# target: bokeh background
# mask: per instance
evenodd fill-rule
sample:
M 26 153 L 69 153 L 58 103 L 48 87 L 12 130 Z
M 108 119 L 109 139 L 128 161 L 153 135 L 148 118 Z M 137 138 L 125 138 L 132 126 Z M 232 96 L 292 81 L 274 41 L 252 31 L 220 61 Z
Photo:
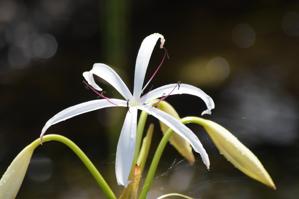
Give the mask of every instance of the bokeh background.
M 175 151 L 171 146 L 167 147 L 149 197 L 154 198 L 162 194 L 177 191 L 197 198 L 216 199 L 252 198 L 291 199 L 297 198 L 299 194 L 299 142 L 298 138 L 299 58 L 299 1 L 268 1 L 201 1 L 189 0 L 185 1 L 149 0 L 138 1 L 104 0 L 0 0 L 0 173 L 2 174 L 16 154 L 26 145 L 39 136 L 41 128 L 50 117 L 66 107 L 96 98 L 95 94 L 85 88 L 82 82 L 82 72 L 90 69 L 95 62 L 107 63 L 115 68 L 132 88 L 135 60 L 139 46 L 144 37 L 154 32 L 158 32 L 164 34 L 170 59 L 166 61 L 152 83 L 153 87 L 168 83 L 180 81 L 198 86 L 211 95 L 215 101 L 216 107 L 211 116 L 206 116 L 229 129 L 260 158 L 278 186 L 276 192 L 248 178 L 236 169 L 220 155 L 202 129 L 194 126 L 191 127 L 201 139 L 211 158 L 211 170 L 207 171 L 198 157 L 195 166 L 189 166 Z M 62 199 L 103 198 L 102 194 L 95 182 L 78 159 L 65 147 L 58 143 L 47 143 L 36 151 L 18 198 L 57 198 Z M 114 108 L 85 114 L 52 127 L 48 132 L 62 134 L 74 140 L 90 157 L 115 189 L 119 190 L 114 177 L 114 161 L 117 140 L 126 109 Z M 203 102 L 190 96 L 177 96 L 168 98 L 182 116 L 199 115 L 204 108 Z M 156 48 L 146 78 L 160 63 L 164 52 Z M 116 97 L 117 93 L 108 86 L 104 87 L 107 95 Z M 156 128 L 154 145 L 161 139 L 161 132 Z M 152 120 L 158 128 L 157 121 Z

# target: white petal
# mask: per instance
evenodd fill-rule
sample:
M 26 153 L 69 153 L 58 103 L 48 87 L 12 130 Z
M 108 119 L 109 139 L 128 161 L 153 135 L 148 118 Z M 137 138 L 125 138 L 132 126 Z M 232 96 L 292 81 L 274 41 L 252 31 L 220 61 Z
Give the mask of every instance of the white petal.
M 135 108 L 130 108 L 126 116 L 121 132 L 118 142 L 116 156 L 116 162 L 115 167 L 117 182 L 120 185 L 127 186 L 128 184 L 128 179 L 130 172 L 133 160 L 136 138 L 137 114 L 137 109 Z
M 117 106 L 126 107 L 128 103 L 124 100 L 114 99 L 109 99 L 109 101 L 106 99 L 97 99 L 99 100 L 94 100 L 78 104 L 65 109 L 61 111 L 48 120 L 44 126 L 42 130 L 42 132 L 40 136 L 42 137 L 49 127 L 53 125 L 71 118 L 84 113 L 89 112 L 100 109 L 109 107 L 113 107 Z
M 154 33 L 146 37 L 143 41 L 140 47 L 136 60 L 135 68 L 134 85 L 134 90 L 133 95 L 136 97 L 140 97 L 142 90 L 143 85 L 146 72 L 149 62 L 152 52 L 159 38 L 161 42 L 160 48 L 163 48 L 163 45 L 165 41 L 164 36 L 158 33 Z
M 149 92 L 142 97 L 141 100 L 142 103 L 146 103 L 158 98 L 170 95 L 185 94 L 193 95 L 198 97 L 202 99 L 205 103 L 207 107 L 207 110 L 203 111 L 202 114 L 211 114 L 211 110 L 215 108 L 215 105 L 213 99 L 203 91 L 200 89 L 194 86 L 187 84 L 181 84 L 175 83 L 177 84 L 170 84 L 163 86 L 157 88 Z
M 128 88 L 117 73 L 110 67 L 104 64 L 100 63 L 96 63 L 90 71 L 86 72 L 83 73 L 83 76 L 88 83 L 94 88 L 101 91 L 102 90 L 95 82 L 93 75 L 95 75 L 101 78 L 107 82 L 115 88 L 124 98 L 128 100 L 129 99 L 133 96 L 132 95 Z
M 87 82 L 87 83 L 93 87 L 95 89 L 99 91 L 102 91 L 102 88 L 98 86 L 94 79 L 93 75 L 92 73 L 88 71 L 89 72 L 83 72 L 83 74 L 82 74 L 84 78 Z
M 202 159 L 202 160 L 208 169 L 209 169 L 210 163 L 208 155 L 205 150 L 198 138 L 191 130 L 184 125 L 178 120 L 172 116 L 156 108 L 146 105 L 144 105 L 137 108 L 143 110 L 157 118 L 179 135 L 188 141 L 191 145 L 195 152 L 199 153 Z

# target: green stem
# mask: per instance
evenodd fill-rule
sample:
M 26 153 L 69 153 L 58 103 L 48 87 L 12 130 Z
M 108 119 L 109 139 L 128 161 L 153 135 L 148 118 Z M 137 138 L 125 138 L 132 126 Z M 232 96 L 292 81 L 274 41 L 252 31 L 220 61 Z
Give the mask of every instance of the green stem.
M 135 150 L 134 155 L 133 163 L 135 166 L 135 162 L 136 164 L 138 158 L 141 145 L 142 141 L 142 140 L 144 129 L 147 119 L 148 114 L 144 111 L 142 111 L 138 122 L 136 140 Z
M 130 16 L 129 17 L 130 12 L 129 8 L 130 8 L 130 0 L 110 0 L 106 1 L 103 1 L 100 9 L 100 13 L 103 14 L 100 19 L 103 19 L 100 24 L 104 24 L 105 26 L 100 28 L 104 28 L 103 40 L 105 52 L 108 52 L 106 57 L 109 62 L 113 65 L 118 65 L 122 64 L 127 61 L 126 56 L 128 40 L 128 34 L 129 30 L 128 27 Z
M 141 172 L 141 174 L 143 170 L 148 158 L 148 155 L 149 153 L 152 140 L 152 138 L 154 130 L 154 124 L 150 124 L 149 129 L 148 127 L 147 133 L 144 139 L 143 140 L 142 146 L 137 160 L 136 163 L 140 168 Z
M 181 119 L 181 121 L 182 123 L 187 124 L 193 123 L 197 124 L 201 126 L 205 126 L 206 122 L 205 122 L 206 120 L 199 117 L 193 116 L 188 116 Z
M 49 134 L 51 135 L 46 135 L 42 138 L 43 143 L 52 141 L 56 141 L 62 143 L 68 147 L 76 154 L 86 167 L 94 178 L 98 184 L 99 186 L 103 191 L 107 198 L 112 199 L 116 199 L 115 195 L 107 183 L 91 161 L 86 155 L 74 142 L 67 138 L 63 136 L 54 134 Z M 40 138 L 39 138 L 32 142 L 32 144 L 35 148 L 39 146 L 42 146 Z
M 145 199 L 151 185 L 153 181 L 159 162 L 167 143 L 169 139 L 173 133 L 173 131 L 169 128 L 164 135 L 159 144 L 157 148 L 152 161 L 147 175 L 141 192 L 139 198 L 140 199 Z M 194 123 L 196 123 L 202 125 L 202 123 L 203 119 L 196 117 L 185 117 L 180 120 L 183 124 Z
M 169 139 L 173 133 L 174 132 L 170 129 L 169 128 L 162 138 L 157 148 L 155 153 L 151 164 L 145 180 L 142 190 L 140 194 L 139 199 L 145 199 L 151 185 L 156 171 L 158 165 L 163 152 Z

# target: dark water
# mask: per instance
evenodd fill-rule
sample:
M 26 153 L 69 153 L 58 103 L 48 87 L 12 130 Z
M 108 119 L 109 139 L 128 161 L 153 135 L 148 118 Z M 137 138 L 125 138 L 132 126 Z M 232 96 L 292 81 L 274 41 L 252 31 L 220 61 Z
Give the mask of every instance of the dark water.
M 248 1 L 230 1 L 226 3 L 188 1 L 184 3 L 168 1 L 134 1 L 123 4 L 117 1 L 82 1 L 60 0 L 20 1 L 6 0 L 0 2 L 0 160 L 0 173 L 3 173 L 15 155 L 27 144 L 39 136 L 40 130 L 47 119 L 62 109 L 75 104 L 96 98 L 96 96 L 82 84 L 82 72 L 90 69 L 95 62 L 104 62 L 113 66 L 130 86 L 132 84 L 135 59 L 141 40 L 152 32 L 161 32 L 166 38 L 166 47 L 170 55 L 153 81 L 151 87 L 180 81 L 198 86 L 212 96 L 216 104 L 216 108 L 210 118 L 226 127 L 257 155 L 273 178 L 278 189 L 274 191 L 246 177 L 238 171 L 218 153 L 214 146 L 200 129 L 193 129 L 199 135 L 211 158 L 211 169 L 208 173 L 198 157 L 196 163 L 192 168 L 179 157 L 171 147 L 167 148 L 149 197 L 154 198 L 159 195 L 171 192 L 180 192 L 197 198 L 220 199 L 248 198 L 295 199 L 299 193 L 298 101 L 299 93 L 298 73 L 299 29 L 299 4 L 295 2 L 269 1 L 252 2 Z M 101 192 L 81 163 L 67 148 L 56 143 L 49 143 L 36 151 L 18 198 L 99 198 L 103 197 Z M 62 134 L 74 140 L 95 162 L 106 178 L 117 189 L 114 174 L 114 160 L 117 140 L 126 109 L 108 109 L 86 114 L 52 127 L 48 132 Z M 199 115 L 204 108 L 204 104 L 196 98 L 188 96 L 177 96 L 168 98 L 182 116 Z M 164 54 L 156 48 L 146 78 L 152 73 Z M 104 88 L 108 96 L 117 96 L 117 93 L 108 86 Z M 160 137 L 160 131 L 155 132 L 155 144 Z

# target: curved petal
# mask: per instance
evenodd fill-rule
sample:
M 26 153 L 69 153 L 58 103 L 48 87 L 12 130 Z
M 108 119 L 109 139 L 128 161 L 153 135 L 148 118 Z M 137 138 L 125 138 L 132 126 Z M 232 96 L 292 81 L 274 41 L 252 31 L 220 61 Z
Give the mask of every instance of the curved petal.
M 208 155 L 205 150 L 197 136 L 188 128 L 184 125 L 178 120 L 172 116 L 156 108 L 146 105 L 144 105 L 137 108 L 143 110 L 157 118 L 165 124 L 179 135 L 188 141 L 191 145 L 195 152 L 199 153 L 202 159 L 202 160 L 208 169 L 209 169 L 210 163 Z
M 136 137 L 137 115 L 137 109 L 135 108 L 130 108 L 126 115 L 126 116 L 121 132 L 118 142 L 116 156 L 115 172 L 116 172 L 117 183 L 120 185 L 127 186 L 128 184 L 128 180 L 133 160 L 134 154 Z
M 163 86 L 157 88 L 149 92 L 142 97 L 141 100 L 142 103 L 146 103 L 158 98 L 167 96 L 172 95 L 183 94 L 187 94 L 196 96 L 202 99 L 205 103 L 207 107 L 207 110 L 203 111 L 202 114 L 211 114 L 211 110 L 215 108 L 215 104 L 212 98 L 203 91 L 200 89 L 194 86 L 187 84 L 180 84 L 176 83 L 174 84 L 170 84 Z
M 163 47 L 165 41 L 164 36 L 158 33 L 154 33 L 146 37 L 143 41 L 140 47 L 136 60 L 135 68 L 134 85 L 134 91 L 133 93 L 134 97 L 140 97 L 142 90 L 143 85 L 146 72 L 149 62 L 152 52 L 159 38 L 161 42 L 160 48 L 164 48 Z
M 83 73 L 83 76 L 88 83 L 94 88 L 100 91 L 102 90 L 95 82 L 93 75 L 95 75 L 101 78 L 107 82 L 115 88 L 124 98 L 128 100 L 129 99 L 133 96 L 132 95 L 125 83 L 122 80 L 118 74 L 110 67 L 104 64 L 100 63 L 95 63 L 97 64 L 94 64 L 92 69 L 89 71 Z
M 108 107 L 113 107 L 117 106 L 126 107 L 127 105 L 127 101 L 118 99 L 109 99 L 109 101 L 106 99 L 100 99 L 96 100 L 93 100 L 75 105 L 65 109 L 61 111 L 48 120 L 44 126 L 42 130 L 41 137 L 43 136 L 49 127 L 53 125 L 71 118 L 81 114 Z
M 89 72 L 83 72 L 83 74 L 82 74 L 84 78 L 87 82 L 87 83 L 93 87 L 95 89 L 99 91 L 102 91 L 103 89 L 97 85 L 97 84 L 94 79 L 93 74 L 94 73 L 92 73 L 88 71 Z

